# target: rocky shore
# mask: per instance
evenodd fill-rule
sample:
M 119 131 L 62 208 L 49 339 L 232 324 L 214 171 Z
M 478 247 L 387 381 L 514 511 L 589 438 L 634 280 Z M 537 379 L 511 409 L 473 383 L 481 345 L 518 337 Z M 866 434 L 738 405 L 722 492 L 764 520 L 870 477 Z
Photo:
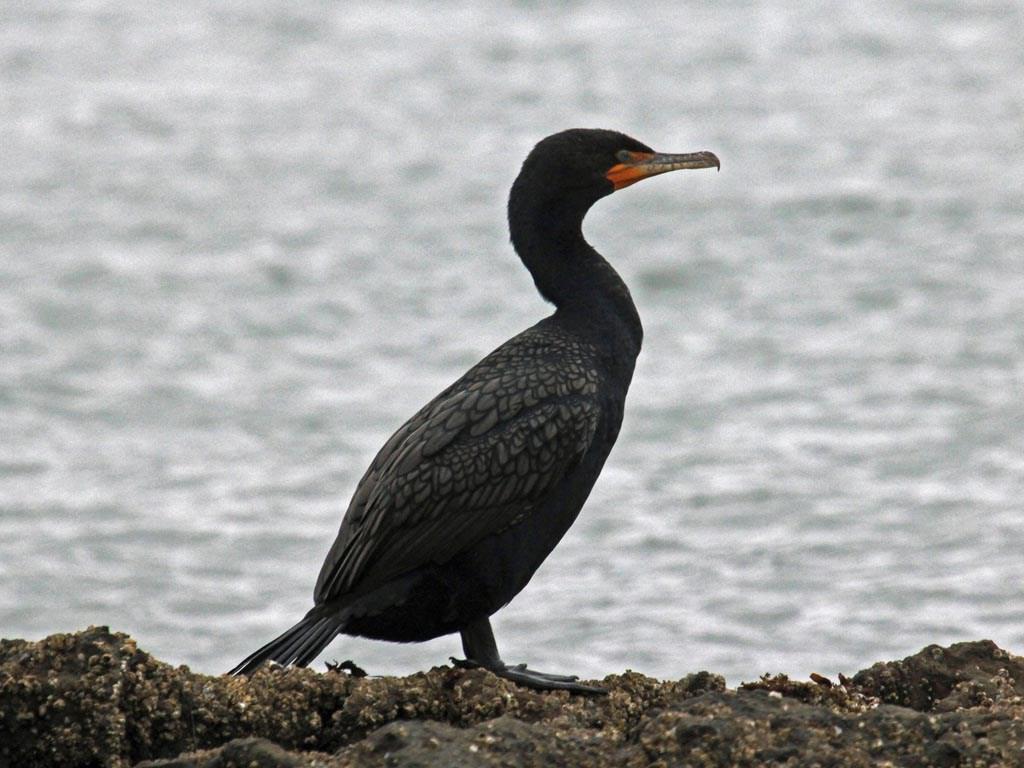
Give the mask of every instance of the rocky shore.
M 585 697 L 525 690 L 485 672 L 441 667 L 402 678 L 359 677 L 341 669 L 330 671 L 264 669 L 248 679 L 194 674 L 186 667 L 172 667 L 138 649 L 132 638 L 100 626 L 76 633 L 54 635 L 37 642 L 0 640 L 0 768 L 92 766 L 170 768 L 397 766 L 632 766 L 1024 766 L 1024 660 L 984 641 L 929 647 L 901 661 L 881 662 L 848 678 L 796 681 L 777 675 L 728 690 L 720 676 L 703 672 L 664 682 L 630 672 L 604 678 L 609 696 Z

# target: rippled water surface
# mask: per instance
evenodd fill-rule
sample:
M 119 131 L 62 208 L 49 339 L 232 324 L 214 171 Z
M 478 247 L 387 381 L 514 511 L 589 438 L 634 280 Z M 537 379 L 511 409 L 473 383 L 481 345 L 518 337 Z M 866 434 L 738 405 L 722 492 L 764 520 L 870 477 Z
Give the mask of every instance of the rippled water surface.
M 1024 11 L 1014 2 L 652 3 L 638 9 L 617 3 L 366 3 L 200 2 L 24 2 L 0 8 L 0 635 L 34 637 L 100 622 L 133 633 L 147 651 L 217 673 L 300 617 L 354 485 L 378 446 L 416 408 L 489 350 L 548 312 L 508 244 L 502 206 L 525 152 L 543 135 L 574 125 L 620 128 L 665 151 L 715 150 L 723 171 L 668 174 L 600 202 L 586 231 L 630 283 L 647 330 L 620 440 L 580 520 L 528 587 L 495 621 L 505 657 L 594 677 L 629 667 L 665 678 L 710 668 L 736 681 L 770 671 L 844 673 L 931 643 L 986 637 L 1024 651 L 1024 48 Z M 454 636 L 412 647 L 341 638 L 326 656 L 355 659 L 372 672 L 405 672 L 439 663 L 460 650 Z

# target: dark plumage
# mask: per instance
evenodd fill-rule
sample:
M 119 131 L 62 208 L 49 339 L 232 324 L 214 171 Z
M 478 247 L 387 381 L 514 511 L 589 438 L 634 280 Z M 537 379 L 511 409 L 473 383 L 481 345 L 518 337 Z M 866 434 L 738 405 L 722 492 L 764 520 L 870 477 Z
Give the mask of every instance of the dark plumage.
M 644 177 L 670 170 L 719 166 L 713 154 L 661 155 L 619 132 L 576 129 L 546 137 L 528 156 L 509 196 L 509 223 L 513 244 L 543 296 L 557 306 L 553 314 L 500 346 L 420 410 L 386 442 L 359 483 L 315 586 L 315 604 L 303 620 L 241 662 L 231 673 L 247 673 L 266 660 L 305 666 L 339 633 L 403 642 L 420 641 L 460 631 L 468 666 L 480 666 L 532 687 L 601 692 L 568 676 L 544 674 L 500 661 L 488 617 L 510 601 L 524 586 L 577 517 L 619 433 L 625 398 L 642 340 L 642 325 L 628 290 L 618 274 L 583 238 L 581 227 L 586 212 L 597 199 Z

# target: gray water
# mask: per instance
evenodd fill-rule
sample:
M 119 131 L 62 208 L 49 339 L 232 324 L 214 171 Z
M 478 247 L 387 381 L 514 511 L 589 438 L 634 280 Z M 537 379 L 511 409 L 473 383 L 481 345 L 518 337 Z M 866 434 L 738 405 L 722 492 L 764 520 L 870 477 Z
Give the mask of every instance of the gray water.
M 986 637 L 1024 651 L 1024 11 L 1016 2 L 821 2 L 472 3 L 80 2 L 30 0 L 0 6 L 0 636 L 33 638 L 101 623 L 132 633 L 149 652 L 208 673 L 220 672 L 300 617 L 356 480 L 390 431 L 479 357 L 548 312 L 507 243 L 503 202 L 525 152 L 544 135 L 572 125 L 619 128 L 664 151 L 714 150 L 723 170 L 667 174 L 602 201 L 588 217 L 587 235 L 630 283 L 647 330 L 620 440 L 579 521 L 525 591 L 495 621 L 505 658 L 594 677 L 629 668 L 668 678 L 706 667 L 736 682 L 767 672 L 834 674 L 939 643 Z M 353 658 L 374 673 L 407 672 L 440 663 L 461 650 L 454 636 L 414 647 L 339 638 L 324 658 Z

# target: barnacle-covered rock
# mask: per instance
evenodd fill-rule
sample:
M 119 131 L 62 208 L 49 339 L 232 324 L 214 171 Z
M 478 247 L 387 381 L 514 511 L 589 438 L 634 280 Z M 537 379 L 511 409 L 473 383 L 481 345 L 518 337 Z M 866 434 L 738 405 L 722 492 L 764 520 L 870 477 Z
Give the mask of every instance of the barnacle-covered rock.
M 486 671 L 440 667 L 405 677 L 354 677 L 340 671 L 264 668 L 249 677 L 208 676 L 165 664 L 139 649 L 129 636 L 95 626 L 79 633 L 54 635 L 37 642 L 0 640 L 0 767 L 92 766 L 166 768 L 337 768 L 341 766 L 588 766 L 875 766 L 1017 765 L 1024 759 L 1024 661 L 987 641 L 930 647 L 901 661 L 880 663 L 850 678 L 798 680 L 771 675 L 728 691 L 722 677 L 703 672 L 664 682 L 633 672 L 605 677 L 608 696 L 588 697 L 523 689 Z

